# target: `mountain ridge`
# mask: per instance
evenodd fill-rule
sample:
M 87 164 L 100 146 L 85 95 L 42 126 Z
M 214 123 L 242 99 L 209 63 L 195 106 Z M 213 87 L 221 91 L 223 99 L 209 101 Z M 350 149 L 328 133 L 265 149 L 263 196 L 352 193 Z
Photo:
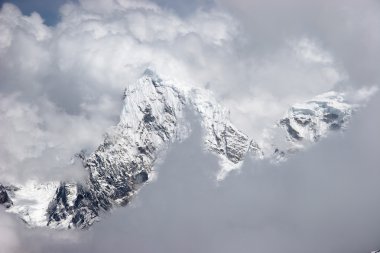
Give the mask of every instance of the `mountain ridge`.
M 152 71 L 148 70 L 137 82 L 128 86 L 124 93 L 124 103 L 119 122 L 106 136 L 103 143 L 91 154 L 87 156 L 83 153 L 79 155 L 88 173 L 88 177 L 85 183 L 67 182 L 50 182 L 46 184 L 33 183 L 13 189 L 0 186 L 0 199 L 7 207 L 7 211 L 19 215 L 29 226 L 46 226 L 59 229 L 74 228 L 87 228 L 100 219 L 100 215 L 116 207 L 128 205 L 140 188 L 154 176 L 156 162 L 173 142 L 185 140 L 191 132 L 191 127 L 186 119 L 185 110 L 192 109 L 199 118 L 203 132 L 202 141 L 204 150 L 216 155 L 219 159 L 221 169 L 216 176 L 217 180 L 222 180 L 231 171 L 240 167 L 247 156 L 257 159 L 267 159 L 277 162 L 284 161 L 291 154 L 327 135 L 329 131 L 344 130 L 357 105 L 351 105 L 344 100 L 344 94 L 333 92 L 326 93 L 311 100 L 291 107 L 282 119 L 270 130 L 272 136 L 263 143 L 258 143 L 239 130 L 230 122 L 228 110 L 218 103 L 209 91 L 179 86 L 169 80 L 163 80 Z M 36 201 L 34 205 L 23 204 L 24 200 Z

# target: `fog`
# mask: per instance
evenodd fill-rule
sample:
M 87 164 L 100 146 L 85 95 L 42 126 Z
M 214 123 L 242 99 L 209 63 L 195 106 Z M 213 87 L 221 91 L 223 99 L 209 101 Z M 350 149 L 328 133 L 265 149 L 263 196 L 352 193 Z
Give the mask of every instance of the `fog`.
M 231 174 L 222 182 L 215 181 L 218 164 L 215 157 L 204 153 L 199 149 L 200 141 L 200 128 L 195 126 L 191 138 L 184 142 L 175 144 L 170 150 L 165 160 L 158 168 L 158 178 L 143 188 L 129 207 L 116 210 L 104 217 L 88 231 L 59 231 L 36 229 L 29 229 L 12 217 L 1 214 L 2 249 L 6 252 L 103 252 L 108 251 L 147 252 L 282 252 L 369 252 L 380 247 L 378 237 L 380 230 L 378 179 L 380 175 L 378 150 L 380 119 L 374 112 L 379 107 L 378 96 L 375 101 L 366 108 L 361 115 L 356 116 L 351 128 L 344 134 L 336 134 L 310 149 L 291 158 L 288 162 L 277 165 L 247 160 L 241 171 Z

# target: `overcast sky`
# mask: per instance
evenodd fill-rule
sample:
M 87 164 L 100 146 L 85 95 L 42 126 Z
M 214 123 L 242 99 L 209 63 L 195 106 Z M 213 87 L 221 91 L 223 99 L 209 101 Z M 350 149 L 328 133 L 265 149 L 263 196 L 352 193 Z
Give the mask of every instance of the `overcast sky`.
M 155 1 L 102 0 L 58 1 L 37 0 L 1 2 L 0 21 L 0 174 L 2 183 L 19 182 L 32 178 L 42 181 L 84 177 L 80 165 L 68 166 L 67 162 L 81 149 L 94 150 L 108 128 L 117 123 L 122 104 L 122 91 L 148 67 L 154 68 L 160 75 L 191 86 L 210 89 L 222 103 L 230 109 L 232 121 L 241 129 L 252 136 L 260 136 L 262 129 L 280 118 L 290 105 L 330 90 L 354 91 L 378 86 L 380 82 L 380 2 L 375 0 L 351 1 L 303 1 L 299 0 L 269 1 L 228 0 L 186 1 L 159 0 Z M 336 135 L 279 166 L 247 160 L 240 174 L 230 176 L 218 186 L 211 175 L 218 169 L 215 158 L 202 153 L 198 144 L 199 134 L 196 130 L 191 139 L 171 150 L 165 162 L 160 166 L 158 180 L 145 187 L 131 206 L 114 212 L 87 232 L 57 232 L 27 228 L 13 216 L 0 213 L 0 252 L 103 252 L 110 247 L 133 252 L 305 252 L 367 252 L 380 247 L 380 193 L 377 189 L 377 179 L 380 175 L 379 156 L 380 130 L 379 99 L 378 93 L 354 118 L 351 127 L 342 135 Z

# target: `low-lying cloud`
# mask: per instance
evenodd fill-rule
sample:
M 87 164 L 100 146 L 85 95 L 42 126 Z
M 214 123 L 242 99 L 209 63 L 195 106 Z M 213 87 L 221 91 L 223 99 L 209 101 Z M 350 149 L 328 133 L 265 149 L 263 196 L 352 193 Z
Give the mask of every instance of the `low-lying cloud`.
M 159 174 L 157 180 L 144 187 L 130 206 L 116 210 L 105 217 L 89 231 L 59 231 L 40 229 L 27 229 L 19 222 L 8 216 L 0 216 L 4 220 L 1 224 L 2 237 L 8 238 L 5 244 L 9 252 L 99 252 L 110 251 L 153 252 L 280 252 L 369 252 L 379 247 L 378 237 L 380 230 L 378 179 L 380 175 L 377 144 L 380 140 L 378 130 L 380 126 L 380 118 L 375 113 L 380 103 L 376 100 L 354 119 L 354 123 L 345 135 L 337 134 L 323 141 L 318 145 L 280 165 L 251 161 L 247 161 L 240 172 L 232 174 L 222 182 L 216 183 L 214 175 L 218 170 L 218 163 L 216 157 L 203 153 L 200 148 L 200 130 L 195 127 L 192 136 L 184 142 L 176 145 L 170 150 L 166 160 L 158 168 Z M 367 124 L 370 118 L 372 124 Z

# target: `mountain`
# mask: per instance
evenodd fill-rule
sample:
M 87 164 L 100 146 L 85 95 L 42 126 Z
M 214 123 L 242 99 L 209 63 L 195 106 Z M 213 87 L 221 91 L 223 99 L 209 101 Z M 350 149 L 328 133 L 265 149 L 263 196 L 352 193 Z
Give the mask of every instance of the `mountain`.
M 116 207 L 127 205 L 142 186 L 154 178 L 156 164 L 164 155 L 169 146 L 174 142 L 181 142 L 191 134 L 191 126 L 187 117 L 188 111 L 193 111 L 200 122 L 203 132 L 203 149 L 216 155 L 219 159 L 221 169 L 217 176 L 217 180 L 222 180 L 231 170 L 239 168 L 247 155 L 255 159 L 267 159 L 277 162 L 285 160 L 287 156 L 326 136 L 328 132 L 344 129 L 356 106 L 345 102 L 343 94 L 331 92 L 318 96 L 311 100 L 291 107 L 281 120 L 273 127 L 267 130 L 267 138 L 260 144 L 239 130 L 230 122 L 228 110 L 218 103 L 209 91 L 179 85 L 169 80 L 163 80 L 148 69 L 140 79 L 125 90 L 124 97 L 124 104 L 119 123 L 109 131 L 104 140 L 97 150 L 88 156 L 83 152 L 78 155 L 88 173 L 88 178 L 84 183 L 70 182 L 51 182 L 44 184 L 31 181 L 24 185 L 9 187 L 0 185 L 0 204 L 7 206 L 7 212 L 18 214 L 29 226 L 47 226 L 53 228 L 87 228 L 100 219 L 100 215 Z
M 344 93 L 331 91 L 317 96 L 305 102 L 296 104 L 292 106 L 273 128 L 267 130 L 267 138 L 262 146 L 267 146 L 266 151 L 269 143 L 269 150 L 273 151 L 271 160 L 280 161 L 286 160 L 286 157 L 301 150 L 327 136 L 329 132 L 342 130 L 346 129 L 353 113 L 360 107 L 356 104 L 346 101 Z

